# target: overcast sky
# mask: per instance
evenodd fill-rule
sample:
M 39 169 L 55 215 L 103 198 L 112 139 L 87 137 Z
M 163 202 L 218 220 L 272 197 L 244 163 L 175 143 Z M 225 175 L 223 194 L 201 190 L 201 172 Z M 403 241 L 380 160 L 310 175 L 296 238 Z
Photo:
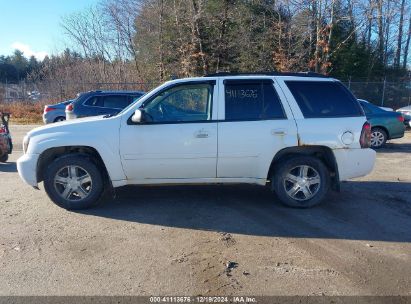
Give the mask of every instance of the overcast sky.
M 98 0 L 0 0 L 0 55 L 11 55 L 15 48 L 23 51 L 26 57 L 33 55 L 42 60 L 46 54 L 51 54 L 61 51 L 64 47 L 64 38 L 60 24 L 62 16 L 81 10 L 88 6 L 95 4 Z

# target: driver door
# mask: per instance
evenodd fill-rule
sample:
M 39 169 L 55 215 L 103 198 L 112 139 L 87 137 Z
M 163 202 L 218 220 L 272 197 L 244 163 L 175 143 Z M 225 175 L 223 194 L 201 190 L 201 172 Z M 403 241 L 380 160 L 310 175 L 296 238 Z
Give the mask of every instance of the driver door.
M 142 108 L 145 113 L 146 121 L 138 124 L 132 123 L 130 119 L 123 122 L 120 132 L 120 150 L 123 168 L 128 179 L 132 183 L 149 183 L 158 178 L 162 182 L 174 182 L 183 179 L 216 178 L 217 152 L 217 123 L 211 120 L 217 115 L 211 111 L 218 107 L 213 107 L 213 99 L 215 87 L 215 82 L 207 82 L 183 83 L 172 85 L 164 89 L 143 103 Z

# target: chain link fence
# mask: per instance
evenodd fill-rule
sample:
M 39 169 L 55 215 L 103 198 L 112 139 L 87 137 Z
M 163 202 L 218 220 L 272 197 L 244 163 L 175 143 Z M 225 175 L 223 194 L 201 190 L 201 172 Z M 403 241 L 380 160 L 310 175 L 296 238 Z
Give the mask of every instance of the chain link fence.
M 374 82 L 369 82 L 349 81 L 344 83 L 354 94 L 357 98 L 364 99 L 370 102 L 379 106 L 389 107 L 394 109 L 394 110 L 411 104 L 411 81 L 407 82 L 394 82 L 390 81 Z
M 16 84 L 4 83 L 0 83 L 0 102 L 27 101 L 27 102 L 46 101 L 52 103 L 56 103 L 60 101 L 74 98 L 78 93 L 93 90 L 134 90 L 149 91 L 160 83 L 139 83 L 135 82 L 125 83 L 88 83 L 60 81 L 42 81 L 33 83 L 23 82 Z M 411 81 L 403 81 L 399 82 L 391 81 L 372 82 L 362 81 L 349 81 L 342 81 L 358 98 L 364 99 L 379 106 L 385 106 L 397 109 L 411 104 Z
M 69 99 L 73 99 L 78 93 L 99 90 L 118 90 L 141 91 L 148 91 L 155 87 L 158 83 L 142 83 L 138 82 L 122 83 L 92 83 L 48 81 L 31 83 L 27 82 L 13 83 L 0 83 L 0 102 L 4 103 L 18 101 L 30 102 L 43 101 L 49 101 L 53 103 Z

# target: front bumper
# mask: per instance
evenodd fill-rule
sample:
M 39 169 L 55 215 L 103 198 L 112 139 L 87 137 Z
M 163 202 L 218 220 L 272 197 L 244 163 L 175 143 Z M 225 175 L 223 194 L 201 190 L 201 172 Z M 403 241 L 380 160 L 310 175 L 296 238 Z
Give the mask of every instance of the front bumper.
M 20 157 L 17 161 L 17 168 L 20 178 L 26 183 L 31 186 L 36 187 L 38 186 L 37 177 L 37 163 L 39 158 L 39 154 L 24 154 L 24 155 Z
M 342 181 L 350 179 L 367 175 L 372 172 L 375 164 L 376 157 L 376 153 L 373 149 L 367 148 L 369 149 L 339 149 L 333 150 L 336 160 L 338 166 L 339 176 L 340 181 Z

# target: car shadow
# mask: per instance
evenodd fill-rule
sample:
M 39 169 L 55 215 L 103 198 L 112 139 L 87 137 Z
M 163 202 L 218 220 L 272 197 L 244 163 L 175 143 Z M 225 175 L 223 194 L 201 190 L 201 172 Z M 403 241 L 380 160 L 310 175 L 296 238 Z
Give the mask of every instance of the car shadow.
M 376 150 L 377 152 L 384 153 L 411 153 L 411 143 L 386 143 L 383 148 L 377 149 Z
M 17 172 L 17 167 L 15 162 L 11 162 L 1 163 L 0 161 L 0 172 Z
M 341 193 L 331 193 L 324 203 L 312 209 L 294 209 L 285 207 L 278 203 L 268 188 L 245 185 L 219 186 L 182 186 L 126 187 L 119 189 L 117 198 L 95 208 L 80 212 L 89 215 L 139 223 L 181 228 L 273 237 L 322 238 L 406 242 L 411 242 L 411 183 L 369 182 L 343 182 Z

